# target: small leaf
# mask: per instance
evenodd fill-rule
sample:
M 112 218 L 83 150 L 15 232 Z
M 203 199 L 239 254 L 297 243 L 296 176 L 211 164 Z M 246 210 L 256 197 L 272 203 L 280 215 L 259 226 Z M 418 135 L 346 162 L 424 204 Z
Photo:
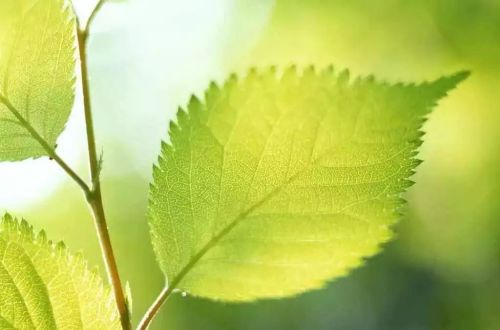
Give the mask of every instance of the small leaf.
M 70 255 L 63 243 L 55 244 L 47 240 L 44 231 L 35 236 L 31 227 L 24 221 L 20 222 L 6 214 L 0 222 L 0 255 L 2 256 L 0 264 L 0 328 L 7 329 L 120 329 L 119 316 L 110 290 L 103 287 L 100 277 L 89 271 L 81 255 Z
M 15 1 L 1 1 L 0 8 L 0 81 L 0 161 L 15 161 L 48 155 L 47 151 L 41 146 L 40 141 L 44 141 L 49 147 L 54 148 L 58 137 L 63 130 L 70 113 L 74 100 L 75 68 L 75 19 L 69 4 L 63 0 L 17 0 Z
M 440 98 L 468 75 L 463 73 L 419 85 L 411 85 L 379 83 L 372 78 L 349 80 L 347 70 L 337 75 L 330 69 L 317 73 L 311 68 L 300 74 L 292 67 L 280 77 L 273 71 L 262 73 L 252 71 L 242 81 L 232 76 L 221 89 L 213 83 L 207 92 L 203 103 L 195 98 L 190 101 L 187 112 L 179 111 L 177 123 L 170 126 L 170 144 L 163 144 L 158 166 L 154 170 L 154 181 L 151 188 L 149 217 L 155 252 L 171 288 L 197 296 L 228 301 L 248 301 L 256 299 L 289 296 L 323 286 L 326 281 L 342 276 L 361 264 L 364 258 L 374 255 L 392 235 L 391 227 L 399 217 L 399 210 L 403 203 L 400 195 L 411 183 L 408 178 L 420 162 L 414 158 L 422 136 L 420 129 L 425 117 Z

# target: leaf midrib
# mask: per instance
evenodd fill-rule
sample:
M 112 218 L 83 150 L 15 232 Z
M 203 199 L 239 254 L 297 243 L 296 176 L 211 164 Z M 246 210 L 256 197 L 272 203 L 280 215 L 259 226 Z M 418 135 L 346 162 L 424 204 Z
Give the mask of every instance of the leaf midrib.
M 25 128 L 29 133 L 31 137 L 37 141 L 49 156 L 53 156 L 55 152 L 43 136 L 39 134 L 37 130 L 25 119 L 17 109 L 10 101 L 7 97 L 0 93 L 0 103 L 4 105 L 16 118 L 18 120 L 18 124 Z
M 313 167 L 315 163 L 321 160 L 328 153 L 328 149 L 312 163 L 308 166 L 306 166 L 288 179 L 283 183 L 261 199 L 241 213 L 235 218 L 215 236 L 208 242 L 205 245 L 198 253 L 194 255 L 186 265 L 181 270 L 169 285 L 168 290 L 171 293 L 184 278 L 196 265 L 209 251 L 219 243 L 221 239 L 231 232 L 235 227 L 245 219 L 254 211 L 264 204 L 267 201 L 281 191 L 285 187 L 291 183 L 301 175 Z M 404 148 L 387 159 L 391 159 L 401 153 L 401 152 L 407 148 Z
M 26 312 L 29 317 L 29 323 L 34 326 L 33 319 L 24 299 L 17 284 L 14 280 L 14 278 L 6 266 L 4 262 L 5 255 L 8 249 L 11 242 L 5 242 L 8 244 L 6 244 L 4 252 L 1 259 L 0 264 L 7 274 L 17 293 L 21 299 L 21 301 Z M 0 317 L 4 318 L 0 315 Z
M 32 258 L 26 251 L 23 247 L 15 242 L 9 241 L 7 243 L 1 263 L 2 266 L 10 277 L 11 282 L 13 283 L 20 297 L 22 302 L 25 307 L 28 314 L 30 318 L 30 323 L 34 326 L 34 321 L 33 316 L 25 301 L 26 300 L 19 289 L 17 283 L 5 264 L 4 262 L 5 252 L 7 252 L 9 246 L 16 245 L 19 250 L 25 257 L 29 261 L 30 265 L 34 271 L 33 274 L 35 274 L 38 279 L 39 283 L 43 284 L 43 290 L 45 294 L 45 298 L 47 303 L 50 308 L 50 322 L 54 325 L 58 324 L 57 323 L 55 318 L 54 307 L 50 298 L 48 286 L 44 281 L 37 270 Z
M 218 244 L 220 240 L 232 231 L 232 229 L 245 219 L 254 211 L 292 182 L 308 170 L 315 166 L 315 164 L 328 154 L 331 149 L 326 150 L 313 161 L 292 176 L 268 194 L 234 218 L 231 222 L 222 229 L 218 234 L 208 241 L 200 251 L 192 257 L 191 257 L 189 261 L 174 278 L 166 290 L 171 293 L 184 278 L 209 251 Z M 376 163 L 384 163 L 396 157 L 408 149 L 408 145 L 383 161 Z M 217 140 L 222 146 L 225 150 L 225 145 L 221 143 Z M 312 149 L 314 152 L 316 141 Z M 267 145 L 270 135 L 265 143 Z M 371 166 L 374 164 L 368 164 L 365 166 Z M 210 132 L 212 130 L 207 126 Z

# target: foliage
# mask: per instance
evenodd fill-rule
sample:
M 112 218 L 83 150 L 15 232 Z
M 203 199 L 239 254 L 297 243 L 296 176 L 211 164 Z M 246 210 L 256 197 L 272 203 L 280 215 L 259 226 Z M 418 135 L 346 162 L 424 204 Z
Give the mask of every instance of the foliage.
M 14 161 L 50 155 L 47 149 L 55 148 L 57 138 L 64 128 L 73 105 L 75 77 L 75 19 L 70 7 L 62 0 L 42 0 L 36 1 L 23 0 L 19 1 L 1 1 L 0 11 L 9 14 L 2 18 L 0 27 L 0 160 Z
M 380 83 L 369 77 L 350 81 L 347 71 L 337 74 L 331 68 L 317 73 L 312 67 L 299 74 L 293 66 L 280 77 L 272 70 L 261 73 L 251 72 L 244 80 L 233 77 L 221 88 L 213 84 L 206 93 L 205 102 L 192 98 L 187 112 L 179 111 L 177 122 L 170 127 L 171 144 L 164 144 L 158 167 L 154 171 L 154 182 L 151 194 L 150 217 L 154 247 L 163 270 L 171 286 L 194 295 L 230 301 L 242 301 L 291 295 L 322 286 L 326 280 L 343 275 L 361 263 L 362 259 L 377 252 L 380 245 L 391 237 L 390 226 L 397 220 L 402 202 L 400 195 L 412 182 L 408 180 L 419 161 L 414 158 L 421 141 L 420 127 L 434 104 L 468 74 L 462 73 L 430 83 L 411 85 Z
M 177 289 L 194 295 L 223 301 L 250 301 L 258 299 L 286 297 L 321 287 L 328 281 L 344 275 L 380 250 L 380 245 L 392 237 L 391 227 L 399 218 L 403 201 L 400 194 L 413 183 L 409 179 L 420 161 L 415 158 L 422 141 L 421 126 L 436 103 L 469 74 L 464 72 L 421 84 L 389 84 L 370 77 L 350 80 L 348 71 L 337 73 L 331 68 L 317 71 L 312 67 L 302 71 L 292 67 L 282 72 L 273 68 L 262 72 L 252 70 L 244 77 L 231 76 L 223 86 L 210 85 L 203 102 L 193 97 L 186 110 L 179 110 L 177 122 L 170 125 L 170 143 L 163 143 L 158 166 L 154 168 L 151 188 L 149 217 L 154 248 L 167 284 L 138 327 L 145 330 L 167 297 Z M 81 255 L 72 256 L 64 246 L 47 240 L 43 231 L 36 236 L 28 224 L 5 215 L 0 225 L 0 328 L 40 328 L 129 329 L 132 306 L 131 288 L 122 286 L 106 222 L 100 178 L 103 161 L 98 155 L 93 125 L 87 57 L 88 30 L 106 0 L 99 0 L 88 21 L 83 26 L 67 1 L 61 0 L 2 1 L 0 10 L 0 161 L 14 161 L 49 156 L 80 186 L 93 213 L 111 290 L 103 286 L 98 276 L 89 271 Z M 56 142 L 68 119 L 74 101 L 75 71 L 75 48 L 79 49 L 91 179 L 88 184 L 56 153 Z
M 118 315 L 109 288 L 104 287 L 100 278 L 94 273 L 88 270 L 82 255 L 71 255 L 62 242 L 56 244 L 48 240 L 44 231 L 34 235 L 33 229 L 24 221 L 19 221 L 6 214 L 2 219 L 0 225 L 0 254 L 2 258 L 0 264 L 0 285 L 1 289 L 0 310 L 0 328 L 5 329 L 75 329 L 119 329 Z

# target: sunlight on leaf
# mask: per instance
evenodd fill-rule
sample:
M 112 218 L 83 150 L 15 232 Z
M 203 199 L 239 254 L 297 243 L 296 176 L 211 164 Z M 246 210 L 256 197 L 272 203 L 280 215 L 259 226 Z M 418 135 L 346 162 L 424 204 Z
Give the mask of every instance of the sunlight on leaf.
M 69 116 L 74 100 L 75 68 L 75 19 L 68 3 L 62 0 L 45 0 L 33 1 L 24 0 L 20 1 L 1 1 L 0 12 L 3 12 L 0 25 L 0 160 L 15 161 L 48 155 L 34 135 L 47 142 L 50 147 L 55 147 L 56 141 L 63 129 Z
M 62 243 L 55 244 L 47 240 L 44 231 L 35 236 L 32 228 L 24 221 L 20 222 L 7 214 L 0 222 L 0 253 L 2 257 L 0 264 L 0 328 L 7 329 L 119 329 L 119 319 L 110 290 L 104 287 L 99 276 L 88 270 L 86 263 L 81 255 L 71 255 Z
M 392 237 L 391 227 L 398 219 L 403 201 L 399 195 L 413 183 L 408 180 L 419 162 L 415 157 L 422 135 L 420 129 L 427 115 L 439 99 L 469 74 L 464 72 L 429 83 L 392 85 L 375 81 L 372 77 L 350 80 L 348 72 L 335 73 L 332 68 L 317 72 L 312 68 L 299 73 L 293 66 L 281 75 L 272 70 L 263 73 L 251 72 L 243 80 L 233 76 L 222 87 L 212 84 L 207 92 L 203 103 L 193 97 L 186 112 L 179 111 L 177 122 L 170 126 L 170 144 L 163 144 L 159 165 L 155 167 L 150 199 L 150 224 L 155 251 L 169 285 L 193 295 L 228 301 L 248 301 L 257 299 L 289 296 L 323 286 L 327 281 L 346 274 L 380 249 L 380 245 Z

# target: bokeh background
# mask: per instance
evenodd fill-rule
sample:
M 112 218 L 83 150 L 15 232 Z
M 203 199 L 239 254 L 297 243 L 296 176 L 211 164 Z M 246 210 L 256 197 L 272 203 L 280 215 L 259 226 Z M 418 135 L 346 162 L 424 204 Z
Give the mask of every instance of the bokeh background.
M 220 82 L 231 72 L 244 72 L 248 66 L 288 65 L 292 64 L 324 66 L 331 64 L 340 69 L 349 68 L 354 76 L 373 74 L 389 81 L 422 81 L 463 69 L 472 70 L 472 76 L 441 103 L 425 125 L 426 137 L 420 156 L 424 161 L 414 179 L 418 183 L 405 195 L 409 202 L 404 219 L 395 227 L 396 239 L 387 245 L 383 252 L 349 275 L 330 284 L 323 290 L 289 299 L 238 305 L 221 304 L 189 297 L 175 297 L 168 301 L 154 324 L 154 329 L 500 329 L 500 0 L 353 0 L 349 1 L 293 0 L 127 0 L 108 3 L 96 21 L 89 52 L 92 88 L 98 143 L 104 154 L 103 186 L 111 233 L 123 277 L 132 287 L 134 321 L 138 319 L 163 286 L 163 277 L 156 264 L 149 239 L 146 217 L 148 186 L 161 141 L 167 138 L 167 125 L 179 105 L 185 104 L 192 92 L 200 96 L 211 79 Z M 0 164 L 0 208 L 27 219 L 39 229 L 45 228 L 53 239 L 64 240 L 72 250 L 83 250 L 91 264 L 103 269 L 91 219 L 78 188 L 50 161 L 44 159 L 13 164 Z M 86 172 L 86 155 L 81 98 L 79 93 L 71 119 L 59 142 L 60 153 L 82 173 Z M 93 4 L 91 0 L 74 0 L 78 13 L 85 18 Z

